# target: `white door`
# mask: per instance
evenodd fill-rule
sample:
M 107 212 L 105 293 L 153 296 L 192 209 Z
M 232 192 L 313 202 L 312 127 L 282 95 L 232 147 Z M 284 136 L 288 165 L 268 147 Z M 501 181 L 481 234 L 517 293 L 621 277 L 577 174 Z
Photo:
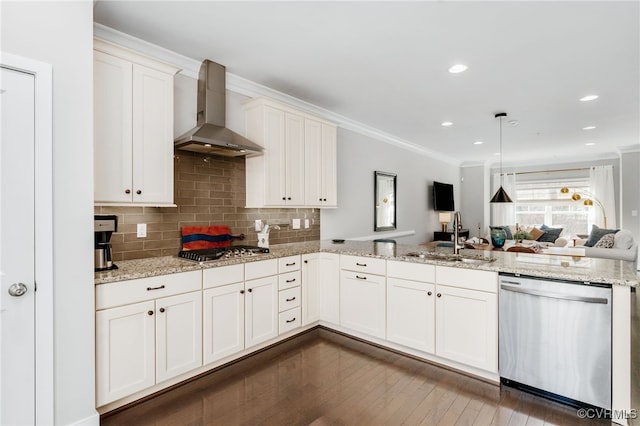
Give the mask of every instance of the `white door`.
M 238 283 L 207 289 L 203 292 L 203 324 L 204 363 L 207 364 L 244 350 L 245 318 L 245 291 L 244 282 Z
M 202 360 L 202 291 L 196 291 L 156 300 L 156 378 L 158 383 L 201 366 Z
M 268 340 L 278 335 L 278 276 L 270 276 L 268 277 L 247 281 L 245 284 L 246 289 L 245 298 L 245 337 L 246 347 L 248 348 Z
M 0 181 L 0 376 L 0 424 L 8 425 L 35 424 L 35 301 L 34 210 L 34 161 L 34 155 L 35 133 L 35 80 L 33 75 L 1 67 L 0 85 L 1 113 Z

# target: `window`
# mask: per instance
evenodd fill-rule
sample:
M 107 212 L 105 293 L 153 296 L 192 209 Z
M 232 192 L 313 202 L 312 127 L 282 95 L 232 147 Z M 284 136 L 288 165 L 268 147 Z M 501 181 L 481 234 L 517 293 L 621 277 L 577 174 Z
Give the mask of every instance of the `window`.
M 589 179 L 564 179 L 560 181 L 526 181 L 516 182 L 516 222 L 524 227 L 545 225 L 564 228 L 563 235 L 588 234 L 590 220 L 590 210 L 580 202 L 575 201 L 565 194 L 560 194 L 560 189 L 565 186 L 569 187 L 571 191 L 589 191 Z

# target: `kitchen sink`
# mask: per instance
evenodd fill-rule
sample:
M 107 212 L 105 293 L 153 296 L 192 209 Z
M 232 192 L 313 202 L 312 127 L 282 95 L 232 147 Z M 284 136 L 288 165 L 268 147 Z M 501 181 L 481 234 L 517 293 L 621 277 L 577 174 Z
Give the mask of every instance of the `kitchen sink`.
M 494 261 L 496 258 L 485 258 L 465 256 L 459 255 L 449 254 L 445 254 L 426 252 L 409 252 L 403 256 L 410 257 L 414 257 L 423 259 L 434 260 L 449 262 L 458 262 L 470 264 L 479 264 Z

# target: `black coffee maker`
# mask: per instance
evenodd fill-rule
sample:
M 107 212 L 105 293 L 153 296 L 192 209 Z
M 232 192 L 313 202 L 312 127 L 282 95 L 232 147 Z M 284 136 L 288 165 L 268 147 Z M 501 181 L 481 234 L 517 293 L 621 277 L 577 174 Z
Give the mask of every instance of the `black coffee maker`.
M 95 267 L 95 271 L 100 271 L 116 269 L 119 268 L 112 262 L 112 249 L 109 241 L 113 232 L 117 232 L 117 215 L 94 215 L 94 222 L 95 244 L 94 251 Z

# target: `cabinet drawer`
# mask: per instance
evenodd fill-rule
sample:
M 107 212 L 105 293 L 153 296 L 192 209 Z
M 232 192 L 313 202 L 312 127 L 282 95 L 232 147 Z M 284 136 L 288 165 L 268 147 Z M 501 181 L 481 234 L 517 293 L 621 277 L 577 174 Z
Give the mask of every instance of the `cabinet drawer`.
M 430 265 L 417 263 L 394 261 L 387 261 L 387 276 L 392 277 L 415 281 L 435 283 L 435 265 Z
M 244 281 L 244 264 L 238 264 L 236 265 L 232 265 L 213 268 L 204 270 L 203 273 L 203 288 L 211 288 L 236 283 Z
M 290 256 L 278 259 L 279 266 L 278 273 L 283 273 L 298 270 L 300 269 L 300 258 L 299 254 L 294 256 Z
M 436 266 L 436 283 L 440 285 L 446 285 L 454 287 L 497 293 L 498 281 L 498 276 L 496 272 L 465 269 L 461 268 Z
M 187 272 L 132 280 L 96 285 L 96 310 L 129 304 L 198 290 L 202 288 L 202 271 L 191 271 Z
M 301 271 L 295 271 L 288 273 L 279 275 L 279 290 L 284 290 L 293 287 L 301 285 Z
M 301 311 L 299 307 L 280 313 L 279 316 L 279 334 L 281 334 L 301 326 Z
M 278 274 L 278 259 L 269 259 L 271 260 L 266 260 L 254 262 L 250 262 L 245 264 L 245 280 L 250 280 L 263 277 L 274 275 Z
M 301 294 L 301 290 L 299 286 L 285 290 L 279 291 L 279 312 L 283 312 L 290 309 L 300 306 Z
M 345 255 L 341 255 L 340 264 L 341 269 L 380 275 L 384 275 L 386 269 L 385 264 L 385 260 L 365 257 Z

